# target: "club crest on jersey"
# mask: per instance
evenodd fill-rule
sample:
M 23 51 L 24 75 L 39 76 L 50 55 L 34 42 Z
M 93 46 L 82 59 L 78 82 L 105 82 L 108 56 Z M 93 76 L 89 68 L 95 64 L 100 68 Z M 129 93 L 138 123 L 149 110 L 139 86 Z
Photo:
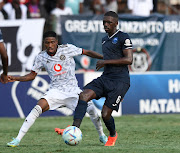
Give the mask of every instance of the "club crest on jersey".
M 61 55 L 60 58 L 60 60 L 65 60 L 66 59 L 65 55 Z
M 115 44 L 118 42 L 118 38 L 116 36 L 114 39 L 113 37 L 112 43 Z
M 56 72 L 60 72 L 62 70 L 62 66 L 60 64 L 56 64 L 54 65 L 54 69 Z

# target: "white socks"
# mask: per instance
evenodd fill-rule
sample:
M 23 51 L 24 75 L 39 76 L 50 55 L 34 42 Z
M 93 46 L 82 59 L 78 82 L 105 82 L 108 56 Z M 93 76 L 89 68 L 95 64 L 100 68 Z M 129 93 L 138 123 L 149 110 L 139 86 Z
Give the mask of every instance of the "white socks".
M 34 123 L 37 118 L 42 114 L 42 108 L 38 105 L 36 105 L 31 111 L 27 117 L 26 118 L 23 124 L 20 129 L 17 137 L 15 138 L 18 139 L 20 142 L 21 140 L 25 135 L 29 129 Z M 92 101 L 88 102 L 87 112 L 89 115 L 91 120 L 96 128 L 97 131 L 99 135 L 99 137 L 103 135 L 104 135 L 103 128 L 100 117 L 99 117 L 95 107 Z
M 89 115 L 91 120 L 96 128 L 97 131 L 99 135 L 99 137 L 103 135 L 104 135 L 103 128 L 100 117 L 99 117 L 95 107 L 92 101 L 88 102 L 87 112 Z
M 42 113 L 42 108 L 38 105 L 36 105 L 31 111 L 27 117 L 26 118 L 23 124 L 20 129 L 17 137 L 15 138 L 18 139 L 20 142 L 21 140 L 27 132 L 32 125 L 33 125 L 35 121 Z

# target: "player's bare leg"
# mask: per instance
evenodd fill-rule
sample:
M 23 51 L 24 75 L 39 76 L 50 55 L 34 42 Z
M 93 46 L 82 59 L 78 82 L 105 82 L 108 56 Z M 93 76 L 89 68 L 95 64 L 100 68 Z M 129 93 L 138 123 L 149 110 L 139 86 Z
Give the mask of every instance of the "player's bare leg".
M 30 128 L 34 123 L 37 118 L 44 112 L 48 110 L 49 110 L 49 106 L 46 100 L 44 99 L 40 99 L 35 107 L 34 107 L 26 118 L 23 124 L 20 129 L 17 137 L 15 138 L 13 138 L 13 140 L 11 142 L 7 143 L 7 146 L 13 147 L 17 147 L 22 139 L 28 131 Z

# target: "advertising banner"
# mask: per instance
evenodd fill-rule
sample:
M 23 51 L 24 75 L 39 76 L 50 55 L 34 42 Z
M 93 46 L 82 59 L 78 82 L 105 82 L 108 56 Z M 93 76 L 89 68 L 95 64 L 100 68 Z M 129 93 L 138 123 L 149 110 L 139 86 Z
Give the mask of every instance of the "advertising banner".
M 9 59 L 9 69 L 8 67 L 9 72 L 23 72 L 27 70 L 31 70 L 33 63 L 34 59 L 37 55 L 42 49 L 42 39 L 45 20 L 46 19 L 29 19 L 25 20 L 21 20 L 1 21 L 0 24 L 0 28 L 2 32 L 3 36 L 4 43 L 5 43 Z M 0 70 L 2 70 L 2 65 L 0 59 Z
M 49 86 L 50 79 L 47 73 L 42 73 L 37 75 L 35 79 L 33 81 L 23 82 L 17 82 L 19 81 L 11 82 L 4 84 L 0 83 L 0 88 L 1 106 L 0 117 L 18 117 L 25 118 L 36 104 L 37 104 L 37 102 L 46 91 L 48 90 Z M 55 111 L 48 111 L 42 114 L 41 116 L 63 116 L 72 115 L 73 111 L 67 108 L 60 108 Z M 76 76 L 78 80 L 78 84 L 80 88 L 82 88 L 84 82 L 83 78 L 83 74 L 76 74 Z M 11 73 L 8 75 L 20 75 L 20 74 L 21 73 Z M 21 74 L 22 75 L 24 75 L 25 74 Z
M 152 72 L 154 73 L 138 74 L 131 74 L 131 86 L 125 97 L 123 102 L 122 103 L 122 114 L 159 114 L 176 113 L 180 113 L 180 73 L 171 73 L 173 72 L 167 73 L 169 72 L 163 73 L 158 73 Z
M 180 73 L 174 72 L 159 73 L 151 72 L 146 72 L 145 74 L 141 73 L 131 73 L 131 86 L 124 98 L 123 102 L 121 104 L 118 112 L 114 111 L 112 115 L 114 116 L 118 116 L 130 114 L 159 114 L 180 113 Z M 0 94 L 1 100 L 0 100 L 2 108 L 0 112 L 0 117 L 19 117 L 23 118 L 28 115 L 31 110 L 36 104 L 40 98 L 48 89 L 50 80 L 47 74 L 41 72 L 33 81 L 25 82 L 11 82 L 7 84 L 0 84 Z M 95 78 L 99 77 L 103 73 L 99 72 L 88 72 L 84 73 L 80 73 L 76 74 L 77 79 L 79 87 L 81 88 Z M 42 114 L 42 116 L 62 116 L 73 115 L 73 111 L 67 108 L 61 108 L 54 111 L 48 111 Z M 98 100 L 93 100 L 99 114 L 101 116 L 101 110 L 105 100 L 104 97 Z M 10 73 L 10 75 L 19 75 L 19 73 Z
M 133 44 L 134 58 L 133 64 L 130 66 L 130 70 L 134 72 L 157 71 L 176 71 L 180 69 L 179 51 L 180 45 L 179 41 L 180 37 L 180 15 L 167 16 L 159 14 L 153 14 L 148 17 L 144 17 L 134 16 L 125 14 L 123 15 L 119 15 L 119 22 L 118 29 L 129 34 Z M 106 34 L 103 28 L 103 21 L 102 23 L 103 16 L 99 15 L 100 16 L 62 16 L 62 35 L 63 43 L 71 43 L 79 47 L 96 51 L 102 54 L 102 47 L 101 49 L 102 39 Z M 95 70 L 95 65 L 97 60 L 88 58 L 84 58 L 80 56 L 76 58 L 77 69 L 90 69 Z

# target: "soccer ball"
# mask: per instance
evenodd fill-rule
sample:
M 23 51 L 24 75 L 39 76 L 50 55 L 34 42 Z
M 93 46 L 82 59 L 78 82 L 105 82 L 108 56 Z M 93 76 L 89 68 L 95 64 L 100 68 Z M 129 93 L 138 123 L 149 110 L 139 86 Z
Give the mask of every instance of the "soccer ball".
M 68 145 L 74 146 L 79 144 L 82 139 L 82 133 L 80 129 L 78 127 L 74 126 L 70 126 L 66 128 L 63 133 L 62 138 L 64 142 Z

